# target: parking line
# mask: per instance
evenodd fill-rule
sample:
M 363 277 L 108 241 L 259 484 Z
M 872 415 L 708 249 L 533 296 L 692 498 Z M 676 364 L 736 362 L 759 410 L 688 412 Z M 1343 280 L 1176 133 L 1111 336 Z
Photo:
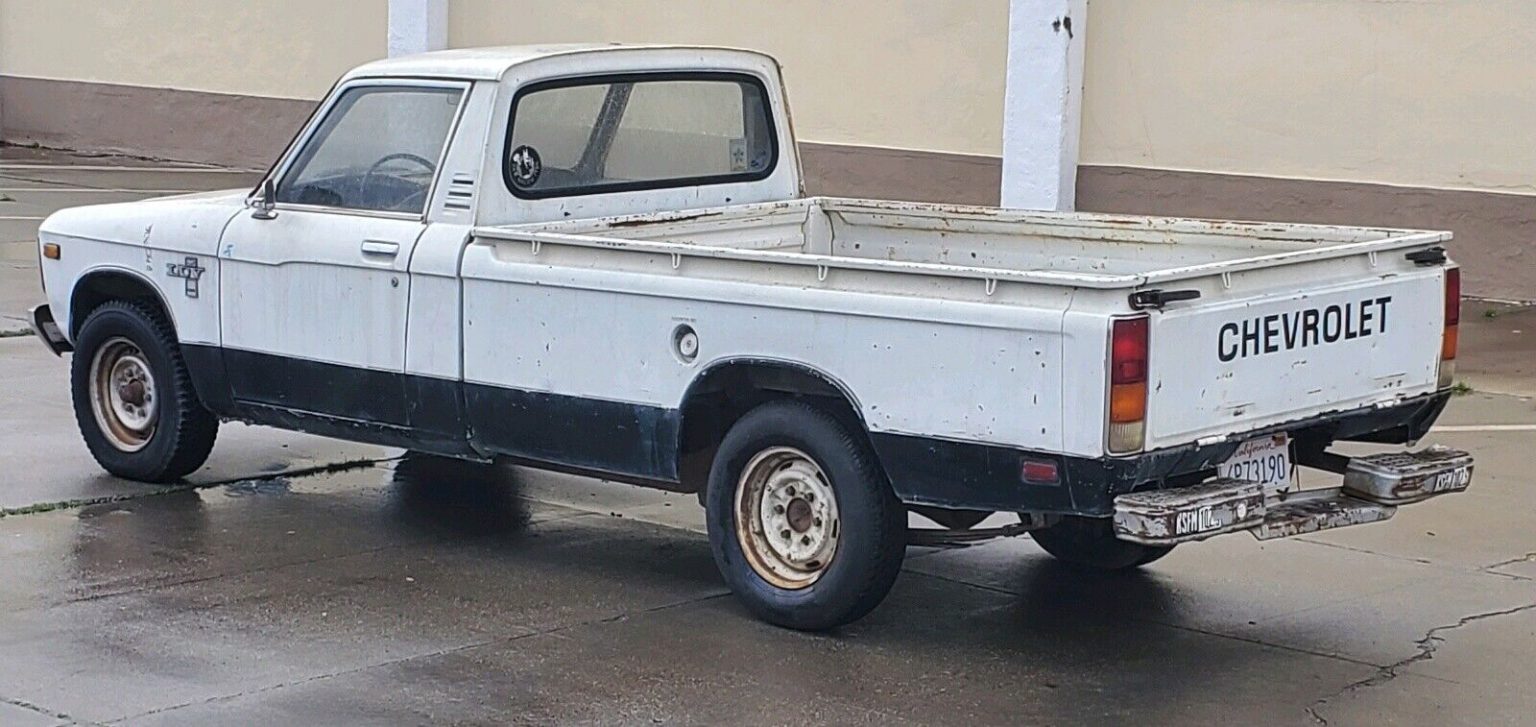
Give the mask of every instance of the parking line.
M 43 216 L 0 216 L 0 221 L 40 221 L 46 218 Z
M 195 192 L 201 190 L 157 189 L 105 188 L 46 187 L 42 188 L 24 187 L 0 187 L 0 193 L 16 193 L 20 194 L 41 193 L 140 193 L 163 194 L 179 194 Z
M 237 174 L 256 174 L 261 172 L 250 170 L 210 167 L 149 167 L 94 165 L 49 165 L 27 164 L 0 164 L 0 171 L 79 171 L 102 172 L 150 172 L 173 173 L 214 173 Z
M 1536 431 L 1536 424 L 1491 424 L 1487 425 L 1458 425 L 1438 426 L 1433 428 L 1431 433 L 1460 433 L 1483 432 L 1509 432 Z

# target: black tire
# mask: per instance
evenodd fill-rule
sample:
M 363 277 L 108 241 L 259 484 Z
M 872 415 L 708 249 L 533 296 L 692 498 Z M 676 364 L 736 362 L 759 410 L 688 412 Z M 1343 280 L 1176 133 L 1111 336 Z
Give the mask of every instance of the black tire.
M 713 459 L 705 501 L 708 530 L 715 561 L 733 593 L 756 616 L 777 626 L 816 632 L 834 628 L 862 618 L 884 599 L 897 577 L 905 555 L 906 517 L 864 435 L 824 411 L 799 401 L 775 401 L 758 406 L 732 425 Z M 807 455 L 823 474 L 835 502 L 837 517 L 829 532 L 836 533 L 837 547 L 811 584 L 788 587 L 777 585 L 760 574 L 744 551 L 742 540 L 751 536 L 737 531 L 737 492 L 745 468 L 762 454 L 781 448 L 792 448 Z
M 1111 520 L 1107 518 L 1069 517 L 1048 528 L 1032 531 L 1031 536 L 1041 547 L 1054 557 L 1076 566 L 1097 570 L 1113 571 L 1136 568 L 1153 562 L 1170 553 L 1174 546 L 1150 546 L 1122 540 L 1115 537 Z
M 142 302 L 117 300 L 102 304 L 88 315 L 77 336 L 71 364 L 71 390 L 78 427 L 91 454 L 108 473 L 129 479 L 155 483 L 175 481 L 204 464 L 213 446 L 219 423 L 217 417 L 204 407 L 196 394 L 171 323 L 158 310 Z M 124 340 L 142 354 L 152 379 L 155 396 L 153 425 L 134 451 L 125 450 L 104 427 L 93 405 L 93 364 L 104 345 L 121 346 Z

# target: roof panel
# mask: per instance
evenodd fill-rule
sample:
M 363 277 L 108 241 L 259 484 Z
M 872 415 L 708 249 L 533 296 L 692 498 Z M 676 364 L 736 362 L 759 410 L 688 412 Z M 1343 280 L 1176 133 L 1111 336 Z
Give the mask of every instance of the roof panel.
M 374 61 L 360 66 L 347 73 L 345 78 L 372 77 L 421 77 L 484 80 L 499 80 L 510 69 L 521 64 L 547 57 L 595 52 L 641 49 L 673 49 L 711 51 L 732 50 L 713 47 L 647 44 L 583 43 L 470 48 L 439 51 Z

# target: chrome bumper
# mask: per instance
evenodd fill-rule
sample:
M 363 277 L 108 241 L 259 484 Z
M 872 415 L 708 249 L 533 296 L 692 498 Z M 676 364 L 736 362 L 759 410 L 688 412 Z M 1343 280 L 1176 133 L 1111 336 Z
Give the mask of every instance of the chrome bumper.
M 1418 452 L 1380 454 L 1350 459 L 1341 487 L 1267 495 L 1257 483 L 1224 479 L 1193 487 L 1125 494 L 1115 498 L 1114 529 L 1118 539 L 1150 545 L 1168 545 L 1201 540 L 1228 532 L 1249 531 L 1260 541 L 1386 520 L 1394 515 L 1398 506 L 1468 489 L 1471 479 L 1474 459 L 1466 452 L 1435 447 Z
M 72 346 L 65 337 L 54 319 L 49 306 L 45 304 L 31 308 L 29 312 L 32 330 L 47 347 L 58 356 L 73 350 Z

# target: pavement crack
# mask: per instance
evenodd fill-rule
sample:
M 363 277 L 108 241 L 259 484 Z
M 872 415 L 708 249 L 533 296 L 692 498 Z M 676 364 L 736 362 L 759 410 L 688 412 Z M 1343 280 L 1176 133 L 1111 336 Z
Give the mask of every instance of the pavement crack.
M 279 479 L 295 479 L 373 467 L 399 459 L 398 457 L 356 459 L 259 475 L 224 479 L 197 483 L 183 483 L 135 492 L 39 503 L 18 507 L 0 508 L 0 519 L 35 514 L 143 499 L 188 491 L 214 488 L 235 484 L 268 482 Z
M 1363 689 L 1376 687 L 1396 679 L 1404 668 L 1432 659 L 1445 640 L 1444 634 L 1483 620 L 1507 616 L 1536 609 L 1536 602 L 1515 607 L 1478 613 L 1462 617 L 1453 623 L 1437 626 L 1426 631 L 1424 636 L 1415 641 L 1416 653 L 1394 663 L 1377 667 L 1377 671 L 1370 677 L 1351 683 L 1334 693 L 1316 700 L 1305 709 L 1307 713 L 1318 725 L 1328 725 L 1329 721 L 1320 712 L 1330 701 Z
M 1292 540 L 1313 545 L 1380 557 L 1426 565 L 1434 565 L 1434 562 L 1428 559 L 1379 552 L 1368 549 L 1315 540 L 1304 537 L 1297 537 Z
M 1485 566 L 1479 570 L 1489 571 L 1508 566 L 1527 562 L 1536 561 L 1536 550 L 1518 557 L 1512 558 Z
M 80 722 L 75 718 L 65 713 L 56 711 L 22 699 L 3 696 L 0 696 L 0 704 L 5 704 L 52 718 L 65 721 Z
M 1529 553 L 1524 556 L 1503 561 L 1486 566 L 1474 568 L 1465 566 L 1453 566 L 1437 563 L 1431 559 L 1385 553 L 1362 548 L 1315 540 L 1305 537 L 1296 537 L 1291 540 L 1307 544 L 1363 554 L 1416 564 L 1425 565 L 1444 570 L 1460 572 L 1475 572 L 1509 579 L 1525 581 L 1532 580 L 1528 577 L 1514 574 L 1495 572 L 1497 568 L 1533 560 L 1536 560 L 1536 552 Z

